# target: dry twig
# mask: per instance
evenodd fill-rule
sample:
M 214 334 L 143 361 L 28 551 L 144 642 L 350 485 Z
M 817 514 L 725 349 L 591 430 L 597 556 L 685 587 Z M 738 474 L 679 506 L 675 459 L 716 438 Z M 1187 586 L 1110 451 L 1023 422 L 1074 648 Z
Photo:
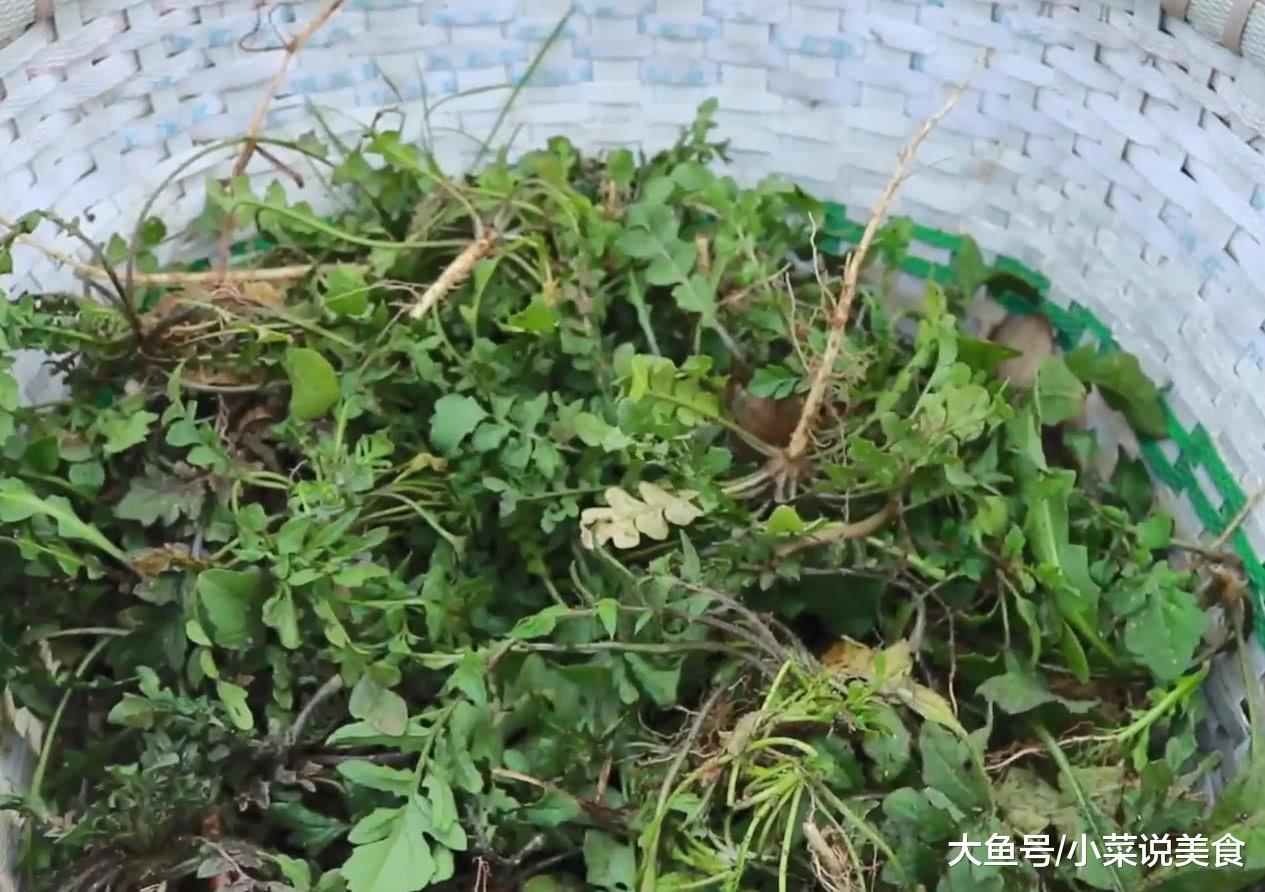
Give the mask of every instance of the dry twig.
M 890 503 L 882 509 L 859 521 L 848 523 L 840 523 L 780 545 L 775 551 L 776 557 L 780 560 L 794 555 L 804 550 L 826 544 L 865 538 L 874 534 L 892 519 L 897 511 L 897 503 Z
M 283 58 L 279 69 L 268 85 L 253 115 L 240 151 L 228 179 L 230 184 L 243 174 L 256 148 L 256 140 L 263 126 L 269 107 L 285 79 L 291 61 L 311 38 L 332 16 L 342 4 L 344 0 L 326 0 L 311 22 L 297 35 L 285 45 Z M 217 269 L 223 272 L 227 270 L 232 232 L 234 225 L 233 215 L 229 213 L 224 216 L 220 239 Z
M 900 151 L 895 170 L 874 208 L 860 240 L 846 262 L 841 291 L 832 308 L 827 343 L 815 373 L 798 422 L 786 451 L 792 461 L 803 455 L 808 447 L 813 426 L 824 402 L 830 379 L 842 348 L 845 330 L 858 287 L 862 265 L 880 226 L 886 215 L 899 187 L 908 174 L 908 169 L 918 149 L 939 123 L 959 102 L 969 82 L 969 77 L 967 82 L 955 89 L 943 107 L 924 123 L 911 142 Z
M 477 264 L 491 253 L 498 241 L 497 227 L 489 226 L 462 250 L 427 289 L 408 311 L 410 317 L 415 320 L 423 317 L 455 288 L 467 279 Z

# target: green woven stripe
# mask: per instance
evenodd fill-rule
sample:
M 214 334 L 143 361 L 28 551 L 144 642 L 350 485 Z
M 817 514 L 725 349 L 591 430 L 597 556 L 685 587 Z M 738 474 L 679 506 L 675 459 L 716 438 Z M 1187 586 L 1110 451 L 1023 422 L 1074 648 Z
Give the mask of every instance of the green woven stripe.
M 1198 424 L 1191 432 L 1184 429 L 1165 399 L 1164 408 L 1169 436 L 1179 455 L 1173 463 L 1155 441 L 1141 442 L 1142 457 L 1153 477 L 1166 488 L 1188 498 L 1206 534 L 1216 535 L 1230 525 L 1248 498 L 1223 461 L 1207 431 Z M 1087 334 L 1100 349 L 1114 349 L 1117 345 L 1108 327 L 1088 309 L 1074 302 L 1065 308 L 1048 300 L 1050 280 L 1013 258 L 998 255 L 993 266 L 1023 279 L 1038 291 L 1042 299 L 1038 309 L 1051 320 L 1061 347 L 1068 351 L 1081 343 Z M 1265 645 L 1265 567 L 1243 531 L 1238 529 L 1229 540 L 1236 554 L 1242 559 L 1250 586 L 1258 637 Z M 848 219 L 846 205 L 827 204 L 825 227 L 832 239 L 844 243 L 855 243 L 863 233 L 863 225 Z M 924 245 L 956 253 L 962 243 L 960 236 L 916 224 L 913 229 L 915 240 Z M 950 267 L 910 256 L 901 267 L 908 274 L 942 283 L 948 280 Z M 1035 310 L 1026 298 L 1013 294 L 1000 294 L 997 299 L 1011 313 L 1029 313 Z M 1200 484 L 1196 471 L 1203 470 L 1215 490 L 1209 495 Z

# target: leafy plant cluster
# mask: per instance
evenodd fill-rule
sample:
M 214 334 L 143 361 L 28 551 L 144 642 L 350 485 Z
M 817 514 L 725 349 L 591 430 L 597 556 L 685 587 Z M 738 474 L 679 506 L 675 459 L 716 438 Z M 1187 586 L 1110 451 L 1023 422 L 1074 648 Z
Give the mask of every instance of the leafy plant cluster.
M 23 869 L 38 887 L 70 891 L 159 887 L 312 892 L 857 889 L 1025 890 L 1244 889 L 1265 876 L 1261 770 L 1250 769 L 1207 814 L 1196 783 L 1209 762 L 1195 747 L 1196 691 L 1208 668 L 1203 575 L 1170 559 L 1174 536 L 1139 463 L 1123 457 L 1109 480 L 1094 476 L 1094 435 L 1071 426 L 1094 386 L 1145 431 L 1162 433 L 1158 395 L 1128 354 L 1087 350 L 1044 360 L 1030 390 L 1011 388 L 997 370 L 1014 352 L 962 330 L 967 300 L 997 279 L 968 241 L 948 286 L 930 285 L 917 312 L 892 310 L 881 283 L 862 289 L 807 453 L 789 464 L 732 418 L 725 384 L 747 370 L 750 394 L 783 407 L 808 390 L 826 342 L 823 303 L 839 289 L 840 257 L 824 252 L 823 206 L 791 185 L 771 180 L 750 189 L 719 173 L 708 104 L 676 145 L 646 160 L 623 150 L 586 158 L 567 140 L 455 179 L 395 131 L 375 126 L 356 145 L 273 145 L 309 161 L 341 203 L 330 218 L 288 199 L 280 180 L 259 196 L 244 182 L 215 184 L 199 225 L 216 234 L 228 215 L 253 225 L 263 244 L 224 276 L 150 277 L 166 227 L 153 218 L 98 250 L 107 295 L 21 294 L 0 303 L 0 349 L 43 349 L 64 375 L 65 399 L 23 406 L 12 373 L 0 373 L 0 672 L 14 700 L 46 725 L 32 788 L 6 804 L 24 817 Z M 1231 869 L 948 865 L 950 840 L 1020 834 L 1195 834 L 1243 840 L 1245 865 Z M 907 221 L 881 229 L 875 263 L 895 268 L 910 242 Z

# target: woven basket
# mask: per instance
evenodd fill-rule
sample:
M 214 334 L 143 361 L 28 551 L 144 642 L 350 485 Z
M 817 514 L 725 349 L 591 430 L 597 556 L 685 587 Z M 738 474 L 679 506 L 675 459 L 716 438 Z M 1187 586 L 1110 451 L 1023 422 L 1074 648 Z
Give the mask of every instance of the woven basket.
M 521 150 L 562 132 L 588 148 L 636 144 L 649 151 L 673 140 L 705 98 L 719 99 L 721 134 L 732 139 L 739 179 L 784 172 L 863 219 L 893 167 L 896 151 L 986 51 L 986 64 L 961 103 L 927 142 L 894 210 L 922 223 L 912 274 L 936 275 L 967 231 L 991 254 L 1044 286 L 1066 345 L 1086 336 L 1120 343 L 1169 391 L 1171 441 L 1143 448 L 1149 465 L 1174 496 L 1173 509 L 1191 534 L 1220 531 L 1265 481 L 1265 8 L 1265 0 L 1005 0 L 582 0 L 498 131 Z M 0 0 L 0 213 L 10 218 L 36 207 L 80 218 L 87 234 L 103 237 L 131 226 L 143 201 L 201 146 L 243 133 L 281 61 L 280 47 L 320 12 L 319 0 L 280 6 L 248 0 Z M 427 107 L 436 154 L 453 166 L 468 161 L 507 103 L 506 85 L 522 78 L 571 0 L 348 0 L 293 60 L 267 116 L 267 130 L 293 137 L 312 129 L 318 116 L 337 132 L 353 133 L 386 106 L 404 108 L 406 135 L 419 139 Z M 1208 681 L 1204 746 L 1225 753 L 1223 772 L 1232 772 L 1246 740 L 1242 675 L 1231 665 L 1218 667 Z M 184 168 L 163 190 L 154 212 L 179 225 L 201 211 L 207 173 L 227 170 L 228 152 Z M 73 272 L 30 250 L 17 252 L 7 290 L 75 288 Z M 1262 591 L 1265 573 L 1253 549 L 1265 549 L 1265 519 L 1250 515 L 1232 540 Z M 8 774 L 19 785 L 30 755 L 12 734 Z M 24 365 L 27 396 L 37 397 L 48 385 L 34 359 Z M 177 236 L 166 249 L 175 256 L 205 249 Z M 303 196 L 320 208 L 325 199 L 319 182 Z M 0 892 L 4 892 L 4 835 L 0 832 Z M 254 174 L 270 178 L 270 165 L 258 158 Z M 1265 666 L 1259 647 L 1252 655 L 1260 677 Z

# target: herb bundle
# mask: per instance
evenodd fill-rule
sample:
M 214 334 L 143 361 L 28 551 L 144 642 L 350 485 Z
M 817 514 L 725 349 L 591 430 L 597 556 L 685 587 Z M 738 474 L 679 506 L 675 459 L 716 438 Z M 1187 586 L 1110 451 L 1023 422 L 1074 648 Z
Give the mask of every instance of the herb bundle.
M 311 141 L 269 147 L 308 159 L 341 202 L 330 218 L 288 199 L 280 179 L 259 196 L 244 180 L 213 184 L 200 225 L 209 236 L 249 221 L 261 240 L 228 273 L 156 270 L 166 226 L 154 217 L 97 250 L 101 295 L 21 294 L 0 305 L 0 349 L 39 349 L 56 358 L 66 398 L 20 406 L 13 376 L 0 373 L 0 669 L 13 702 L 46 725 L 31 790 L 4 803 L 24 817 L 23 867 L 37 887 L 75 892 L 148 888 L 378 892 L 436 890 L 1136 890 L 1244 890 L 1265 876 L 1264 775 L 1254 763 L 1211 809 L 1196 793 L 1209 762 L 1196 747 L 1197 691 L 1214 648 L 1205 608 L 1238 583 L 1214 548 L 1183 564 L 1141 464 L 1125 456 L 1103 475 L 1093 434 L 1075 425 L 1093 388 L 1146 434 L 1163 433 L 1158 393 L 1124 352 L 1044 356 L 1023 383 L 1011 372 L 1017 351 L 966 331 L 961 322 L 977 292 L 1005 284 L 967 240 L 946 285 L 929 284 L 916 309 L 886 299 L 911 237 L 908 221 L 875 222 L 858 248 L 838 254 L 819 202 L 785 182 L 742 187 L 724 174 L 707 104 L 674 146 L 647 159 L 622 150 L 587 158 L 565 139 L 456 179 L 396 131 L 376 127 L 330 153 Z M 1041 866 L 951 857 L 955 841 L 1046 836 L 1096 840 L 1194 834 L 1242 841 L 1241 864 L 1217 868 L 1101 858 Z M 35 213 L 10 233 L 5 247 L 48 219 Z

